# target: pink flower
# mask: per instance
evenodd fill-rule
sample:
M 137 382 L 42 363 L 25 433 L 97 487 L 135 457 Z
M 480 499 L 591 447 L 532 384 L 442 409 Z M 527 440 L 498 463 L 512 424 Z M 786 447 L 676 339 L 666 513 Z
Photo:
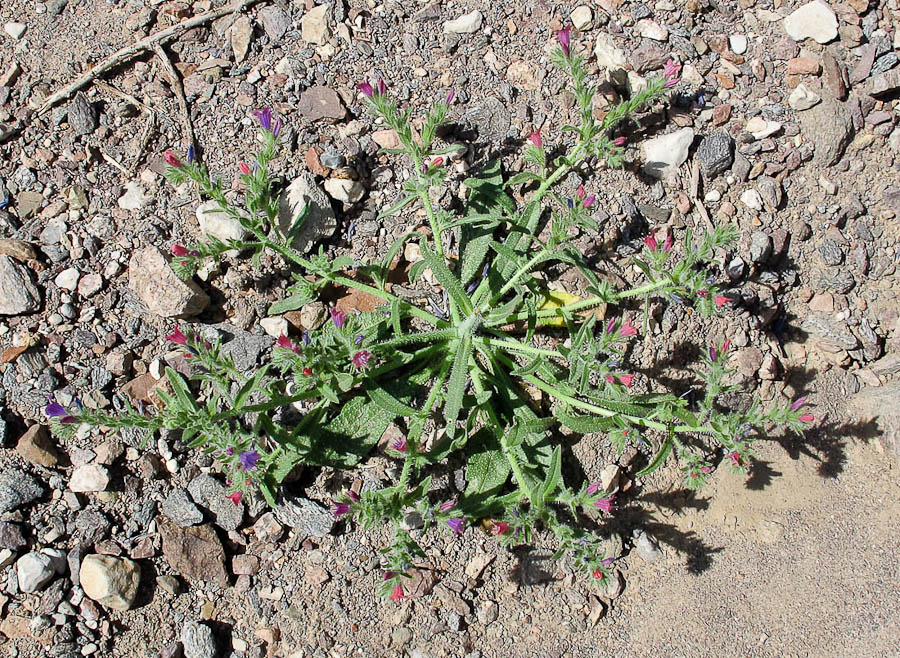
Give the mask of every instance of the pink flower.
M 243 161 L 239 163 L 239 168 L 240 172 L 244 175 L 249 175 L 251 174 L 251 170 L 248 164 L 247 163 Z
M 454 498 L 441 504 L 439 508 L 439 512 L 447 512 L 455 506 L 457 502 L 456 498 Z
M 329 310 L 332 320 L 334 324 L 337 329 L 341 329 L 344 325 L 346 320 L 346 313 L 335 308 L 331 307 Z
M 721 353 L 723 354 L 729 350 L 730 348 L 731 343 L 730 339 L 726 339 L 723 343 L 720 349 Z
M 655 237 L 655 228 L 644 240 L 645 245 L 652 251 L 656 251 L 658 248 L 658 243 Z
M 741 466 L 742 462 L 741 458 L 738 452 L 735 451 L 728 454 L 727 456 L 730 460 L 733 466 Z
M 715 296 L 713 300 L 715 304 L 717 309 L 721 309 L 721 307 L 728 303 L 732 301 L 732 299 L 727 297 L 721 296 Z
M 664 247 L 663 248 L 666 253 L 670 252 L 672 248 L 674 243 L 674 239 L 673 235 L 670 231 L 664 243 Z
M 799 418 L 800 421 L 805 423 L 809 423 L 813 422 L 815 418 L 813 414 L 808 413 L 804 413 L 806 414 L 802 414 Z
M 183 246 L 179 244 L 173 244 L 171 248 L 171 252 L 174 256 L 179 257 L 183 257 L 188 255 L 188 250 Z
M 539 131 L 534 132 L 530 133 L 529 138 L 533 145 L 538 148 L 542 148 L 542 140 L 541 135 Z
M 618 377 L 619 381 L 626 387 L 631 387 L 635 376 L 634 374 L 625 374 Z
M 497 536 L 501 535 L 507 532 L 509 527 L 508 523 L 504 522 L 493 521 L 492 523 L 490 533 Z
M 289 350 L 297 354 L 301 354 L 301 349 L 298 345 L 294 343 L 285 335 L 281 335 L 276 342 L 276 346 L 282 349 Z
M 167 164 L 175 168 L 181 168 L 182 164 L 175 154 L 170 150 L 166 150 L 164 153 L 164 158 Z
M 625 322 L 620 330 L 620 336 L 626 337 L 638 334 L 638 330 L 632 325 L 630 318 L 626 318 Z
M 707 474 L 711 473 L 712 469 L 708 466 L 703 466 L 705 467 L 701 467 L 700 471 L 705 474 Z
M 374 90 L 371 84 L 366 79 L 365 81 L 357 85 L 358 90 L 362 93 L 367 97 L 371 99 L 374 94 Z
M 585 189 L 583 185 L 579 185 L 579 186 L 576 191 L 576 195 L 579 200 L 585 199 L 586 193 Z
M 620 136 L 612 141 L 612 145 L 619 147 L 623 146 L 626 143 L 627 139 L 625 136 Z
M 187 344 L 187 338 L 182 332 L 177 325 L 174 328 L 172 333 L 166 336 L 166 340 L 174 343 L 183 346 Z
M 396 451 L 401 453 L 405 453 L 407 449 L 407 441 L 406 437 L 401 437 L 394 442 L 391 446 L 392 449 Z
M 243 495 L 243 491 L 236 491 L 231 494 L 227 496 L 232 502 L 235 506 L 239 505 L 242 499 Z
M 593 578 L 597 580 L 603 579 L 605 575 L 604 573 L 601 569 L 597 569 L 593 571 Z
M 589 485 L 586 491 L 587 495 L 592 495 L 596 494 L 599 490 L 601 485 L 600 481 L 596 481 Z
M 608 497 L 602 498 L 594 502 L 593 505 L 602 512 L 607 514 L 611 512 L 613 505 L 612 496 Z
M 596 198 L 596 196 L 592 194 L 585 198 L 582 204 L 585 209 L 590 208 L 593 204 Z
M 665 88 L 669 88 L 673 87 L 679 83 L 680 79 L 678 76 L 681 70 L 681 65 L 675 64 L 674 60 L 670 58 L 666 63 L 663 70 L 666 81 L 664 85 Z
M 616 379 L 613 375 L 609 374 L 608 373 L 605 377 L 606 381 L 611 385 L 615 385 L 616 381 Z
M 570 53 L 570 39 L 569 28 L 567 27 L 562 30 L 557 31 L 556 35 L 564 55 L 568 58 Z
M 801 408 L 805 405 L 807 401 L 807 397 L 803 396 L 794 401 L 790 407 L 790 411 L 795 411 Z
M 347 503 L 339 502 L 336 500 L 332 499 L 332 503 L 333 503 L 335 507 L 333 511 L 333 515 L 336 520 L 345 515 L 349 514 L 351 511 L 350 505 Z
M 363 350 L 356 353 L 352 358 L 352 363 L 355 368 L 361 370 L 366 368 L 372 355 L 369 351 Z
M 431 164 L 432 167 L 440 167 L 443 163 L 444 162 L 443 157 L 438 156 L 434 159 Z
M 393 589 L 392 593 L 389 598 L 393 601 L 398 601 L 406 597 L 406 595 L 404 592 L 403 586 L 398 584 Z

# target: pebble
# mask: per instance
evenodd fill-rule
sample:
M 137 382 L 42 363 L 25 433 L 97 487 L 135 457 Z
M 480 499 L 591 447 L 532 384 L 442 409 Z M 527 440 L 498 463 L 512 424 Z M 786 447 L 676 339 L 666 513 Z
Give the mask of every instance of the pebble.
M 771 237 L 763 231 L 754 231 L 751 235 L 749 250 L 749 256 L 751 260 L 756 263 L 765 263 L 771 255 L 773 247 Z
M 181 281 L 172 270 L 165 256 L 158 248 L 151 246 L 134 252 L 129 263 L 129 287 L 147 306 L 152 313 L 165 318 L 185 318 L 199 314 L 208 306 L 210 299 L 193 280 Z
M 339 95 L 329 87 L 318 85 L 309 88 L 302 93 L 296 107 L 302 117 L 308 121 L 316 121 L 325 119 L 332 123 L 343 120 L 347 112 Z
M 796 111 L 803 111 L 809 109 L 821 101 L 821 96 L 809 89 L 804 83 L 800 83 L 791 93 L 788 100 L 789 106 Z
M 244 503 L 234 504 L 231 499 L 227 498 L 228 491 L 226 487 L 211 475 L 203 473 L 197 476 L 188 484 L 188 492 L 195 503 L 210 512 L 213 516 L 217 525 L 227 530 L 236 530 L 242 522 L 244 514 Z
M 635 26 L 640 36 L 658 41 L 664 41 L 668 40 L 669 33 L 667 29 L 655 21 L 654 20 L 645 18 L 638 21 Z
M 40 590 L 48 584 L 56 574 L 56 568 L 53 558 L 44 553 L 33 552 L 23 555 L 16 563 L 16 570 L 19 587 L 24 593 L 33 593 Z
M 763 208 L 763 204 L 762 199 L 758 191 L 754 189 L 748 189 L 742 193 L 740 199 L 743 204 L 749 208 L 756 211 L 761 211 Z
M 745 127 L 745 131 L 751 134 L 755 139 L 760 140 L 764 139 L 778 132 L 783 127 L 781 123 L 774 121 L 768 121 L 760 117 L 754 117 L 748 121 Z
M 89 135 L 95 131 L 98 125 L 97 114 L 95 108 L 88 100 L 86 96 L 83 92 L 79 92 L 68 105 L 68 123 L 77 136 Z
M 598 66 L 610 70 L 616 70 L 624 68 L 628 60 L 624 51 L 616 46 L 613 37 L 604 32 L 597 35 L 594 51 Z
M 27 29 L 27 25 L 19 22 L 9 22 L 4 25 L 4 31 L 12 38 L 16 40 L 21 39 Z
M 75 291 L 80 277 L 80 273 L 75 267 L 70 267 L 58 274 L 54 280 L 57 287 L 69 291 Z
M 178 525 L 182 527 L 197 525 L 203 522 L 203 515 L 191 499 L 186 489 L 181 488 L 177 488 L 172 490 L 163 502 L 162 507 L 162 512 L 170 519 Z
M 446 34 L 467 34 L 476 32 L 480 29 L 483 21 L 483 15 L 478 9 L 469 13 L 464 14 L 453 20 L 445 22 L 443 26 L 443 32 Z
M 728 170 L 731 166 L 734 159 L 734 142 L 730 135 L 725 132 L 704 136 L 697 149 L 696 154 L 701 166 L 701 170 L 705 177 L 712 179 Z
M 231 240 L 243 241 L 249 232 L 242 226 L 240 220 L 222 211 L 218 203 L 212 200 L 203 203 L 198 206 L 195 213 L 200 229 L 205 235 L 213 237 L 227 243 Z M 242 210 L 241 214 L 249 219 L 249 214 Z
M 41 296 L 33 281 L 30 273 L 25 267 L 6 255 L 0 255 L 0 289 L 3 293 L 0 297 L 0 315 L 15 316 L 34 312 L 40 308 Z
M 659 136 L 641 143 L 645 163 L 642 168 L 646 174 L 659 179 L 665 179 L 674 173 L 687 159 L 690 147 L 693 142 L 695 133 L 693 129 L 688 127 L 669 134 Z
M 729 45 L 732 51 L 736 54 L 741 55 L 745 53 L 748 47 L 748 38 L 744 35 L 735 34 L 729 37 Z
M 333 198 L 346 204 L 353 204 L 361 200 L 365 193 L 365 187 L 357 181 L 341 178 L 330 178 L 324 182 L 324 187 L 327 193 Z
M 796 41 L 801 41 L 807 38 L 811 38 L 821 44 L 828 43 L 838 36 L 838 22 L 835 13 L 824 3 L 814 0 L 798 8 L 785 18 L 783 23 L 786 34 Z
M 153 197 L 146 194 L 141 184 L 136 181 L 131 181 L 125 184 L 125 191 L 117 201 L 118 207 L 124 210 L 134 211 L 142 209 Z
M 44 489 L 33 476 L 23 472 L 17 468 L 8 468 L 0 473 L 0 514 L 6 513 L 33 502 L 44 494 Z
M 83 557 L 79 574 L 79 582 L 86 596 L 106 607 L 122 611 L 127 610 L 133 605 L 139 587 L 141 570 L 135 562 L 129 559 L 111 556 L 93 554 Z
M 574 27 L 578 30 L 586 30 L 591 27 L 593 20 L 593 15 L 590 7 L 583 5 L 579 5 L 570 13 L 570 19 Z
M 318 45 L 322 45 L 326 44 L 331 34 L 327 19 L 328 13 L 331 8 L 329 4 L 325 3 L 317 6 L 304 13 L 301 19 L 301 34 L 302 38 L 305 42 Z
M 832 99 L 823 97 L 821 102 L 798 115 L 801 123 L 801 133 L 804 137 L 804 141 L 808 140 L 815 145 L 814 162 L 820 165 L 830 166 L 838 162 L 852 139 L 853 133 L 852 119 L 849 111 L 843 104 Z
M 189 621 L 183 626 L 180 640 L 183 646 L 184 658 L 215 658 L 217 650 L 214 635 L 212 629 L 208 626 L 199 622 Z
M 101 290 L 103 286 L 103 279 L 101 275 L 97 273 L 90 273 L 80 278 L 77 288 L 79 294 L 84 298 L 89 298 Z
M 337 227 L 337 219 L 327 195 L 316 183 L 312 175 L 308 173 L 303 173 L 292 181 L 281 198 L 278 213 L 279 227 L 287 234 L 294 221 L 306 207 L 307 211 L 305 220 L 292 245 L 303 254 L 310 251 L 315 243 L 332 236 Z
M 270 5 L 259 10 L 258 15 L 263 24 L 264 29 L 269 39 L 274 42 L 280 39 L 284 35 L 291 25 L 291 19 L 281 8 L 276 5 Z
M 633 532 L 634 546 L 639 556 L 646 561 L 650 563 L 656 562 L 664 555 L 655 541 L 646 531 L 636 528 Z
M 59 460 L 56 446 L 45 426 L 39 425 L 32 425 L 20 438 L 16 446 L 16 452 L 30 462 L 48 468 L 56 466 Z
M 109 473 L 105 467 L 93 463 L 82 465 L 75 468 L 72 473 L 69 484 L 69 488 L 72 492 L 79 493 L 98 492 L 105 491 L 110 479 Z

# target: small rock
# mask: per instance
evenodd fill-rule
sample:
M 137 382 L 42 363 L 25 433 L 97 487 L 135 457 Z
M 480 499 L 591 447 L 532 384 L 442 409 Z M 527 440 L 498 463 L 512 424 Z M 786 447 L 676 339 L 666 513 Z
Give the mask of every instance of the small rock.
M 603 32 L 597 35 L 594 51 L 598 66 L 610 70 L 616 70 L 624 68 L 627 62 L 627 59 L 624 51 L 616 46 L 612 36 Z
M 807 88 L 805 84 L 801 83 L 793 91 L 790 95 L 788 101 L 791 108 L 797 111 L 803 111 L 809 109 L 821 101 L 821 97 L 819 95 Z
M 138 251 L 133 254 L 129 263 L 129 286 L 147 306 L 151 312 L 165 318 L 187 318 L 201 313 L 209 304 L 209 297 L 192 281 L 181 281 L 172 270 L 164 254 L 158 248 L 150 246 Z
M 303 118 L 309 121 L 316 121 L 325 118 L 331 122 L 341 121 L 346 115 L 346 110 L 338 94 L 332 89 L 325 86 L 318 85 L 309 88 L 301 94 L 297 108 Z
M 241 241 L 249 234 L 238 219 L 222 211 L 217 201 L 207 201 L 198 206 L 195 213 L 201 231 L 208 236 L 214 237 L 226 243 L 231 240 Z M 241 211 L 244 216 L 249 217 L 248 213 Z
M 658 41 L 664 41 L 668 40 L 669 33 L 667 29 L 652 19 L 645 18 L 638 21 L 635 26 L 640 36 Z
M 749 251 L 749 255 L 752 261 L 756 263 L 765 263 L 771 255 L 772 251 L 772 241 L 769 235 L 762 231 L 754 231 L 751 235 Z
M 329 534 L 334 524 L 334 518 L 331 512 L 327 509 L 310 500 L 297 497 L 286 497 L 279 500 L 274 512 L 277 520 L 283 524 L 298 531 L 302 534 L 314 537 L 322 537 Z
M 734 159 L 734 141 L 728 133 L 723 132 L 712 135 L 706 136 L 701 140 L 696 152 L 696 156 L 700 162 L 702 172 L 707 179 L 712 179 L 728 170 L 731 166 Z
M 56 574 L 56 568 L 54 560 L 46 553 L 32 552 L 24 555 L 16 562 L 16 570 L 19 587 L 23 593 L 32 593 L 39 591 L 51 581 Z
M 649 176 L 660 179 L 665 179 L 674 173 L 687 159 L 690 147 L 693 142 L 695 134 L 693 128 L 684 128 L 675 132 L 657 137 L 643 142 L 642 147 L 645 163 L 642 170 Z
M 42 496 L 44 492 L 43 488 L 34 477 L 16 468 L 8 468 L 0 473 L 0 514 L 6 513 L 32 502 Z
M 198 622 L 188 621 L 183 627 L 180 639 L 184 650 L 184 658 L 215 658 L 217 650 L 214 635 L 211 628 L 204 624 Z
M 31 463 L 50 468 L 56 466 L 58 462 L 58 452 L 55 444 L 46 428 L 41 425 L 33 425 L 24 433 L 17 443 L 16 452 Z
M 480 29 L 483 21 L 483 15 L 478 9 L 469 13 L 462 15 L 455 19 L 444 23 L 442 31 L 446 34 L 463 34 L 474 33 Z
M 361 200 L 365 193 L 365 187 L 357 181 L 341 178 L 330 178 L 324 182 L 324 188 L 329 195 L 336 200 L 346 204 L 353 204 Z
M 852 119 L 849 111 L 843 104 L 832 99 L 823 98 L 821 102 L 799 114 L 804 141 L 808 139 L 815 145 L 814 162 L 820 165 L 830 166 L 838 162 L 851 140 L 853 135 Z
M 317 6 L 311 9 L 304 14 L 301 20 L 301 32 L 302 38 L 305 42 L 320 45 L 326 44 L 330 36 L 330 29 L 327 20 L 328 13 L 331 8 L 329 4 L 325 3 Z
M 242 521 L 244 514 L 244 505 L 241 501 L 237 506 L 227 497 L 228 493 L 227 488 L 211 475 L 203 473 L 197 476 L 188 484 L 188 491 L 196 504 L 210 512 L 213 516 L 217 525 L 227 530 L 236 530 Z
M 293 224 L 307 206 L 308 212 L 293 244 L 296 249 L 302 253 L 308 252 L 317 241 L 331 237 L 337 227 L 337 220 L 328 198 L 324 191 L 316 185 L 315 180 L 310 174 L 304 173 L 293 180 L 281 198 L 278 213 L 278 218 L 281 230 L 287 233 Z
M 750 133 L 756 140 L 761 140 L 773 135 L 779 131 L 782 127 L 781 123 L 774 121 L 768 121 L 760 117 L 754 117 L 748 121 L 745 127 L 746 132 Z
M 633 533 L 634 545 L 639 556 L 646 561 L 650 563 L 656 562 L 664 555 L 655 541 L 643 530 L 635 529 Z
M 75 468 L 72 473 L 69 484 L 69 489 L 76 493 L 100 492 L 105 491 L 110 479 L 107 469 L 102 466 L 93 463 L 89 464 L 84 464 Z
M 489 600 L 482 602 L 479 606 L 477 612 L 477 617 L 480 623 L 487 625 L 497 620 L 499 616 L 499 606 L 496 602 Z
M 732 51 L 736 54 L 741 55 L 745 53 L 748 47 L 748 38 L 744 35 L 736 34 L 729 37 L 729 45 Z
M 125 193 L 116 201 L 120 209 L 134 211 L 142 209 L 153 197 L 146 194 L 141 184 L 137 181 L 131 181 L 125 184 Z
M 275 317 L 270 317 L 262 318 L 259 323 L 263 330 L 270 336 L 274 338 L 278 338 L 283 335 L 287 336 L 288 330 L 288 322 L 286 318 L 277 316 Z
M 261 8 L 258 15 L 263 24 L 264 29 L 268 37 L 274 42 L 280 39 L 290 27 L 291 23 L 291 19 L 281 8 L 276 5 L 272 5 Z
M 140 567 L 130 559 L 110 556 L 93 554 L 85 556 L 82 561 L 79 576 L 79 582 L 86 596 L 106 607 L 121 611 L 128 610 L 134 602 L 140 582 Z
M 181 527 L 193 526 L 202 523 L 203 519 L 203 515 L 193 502 L 185 489 L 179 488 L 172 490 L 163 502 L 162 507 L 162 512 L 170 519 Z
M 70 126 L 77 135 L 87 135 L 93 133 L 96 129 L 98 124 L 96 111 L 83 92 L 78 92 L 72 101 L 68 106 L 68 121 Z
M 19 22 L 9 22 L 4 25 L 4 31 L 12 38 L 16 40 L 21 39 L 27 29 L 27 25 Z
M 570 19 L 574 27 L 578 30 L 586 30 L 590 28 L 593 20 L 593 15 L 590 7 L 583 5 L 579 5 L 570 13 Z
M 765 208 L 768 212 L 775 212 L 781 205 L 783 198 L 783 190 L 779 181 L 769 176 L 761 176 L 757 181 L 756 188 L 760 194 Z
M 76 268 L 71 267 L 62 271 L 54 280 L 55 285 L 63 290 L 74 291 L 77 287 L 80 276 L 80 272 Z
M 0 521 L 0 549 L 12 551 L 18 551 L 26 547 L 28 543 L 23 531 L 23 527 L 19 524 L 2 521 Z M 0 569 L 5 568 L 4 564 Z
M 756 211 L 761 211 L 763 208 L 763 204 L 762 199 L 758 191 L 754 189 L 748 189 L 741 195 L 740 199 L 743 204 L 749 208 Z
M 223 588 L 228 586 L 228 575 L 225 569 L 225 555 L 223 546 L 212 525 L 208 524 L 192 527 L 182 528 L 162 518 L 159 523 L 159 529 L 162 540 L 162 550 L 168 564 L 176 572 L 187 579 L 209 582 Z
M 234 54 L 236 63 L 242 62 L 246 57 L 252 37 L 253 29 L 249 17 L 245 15 L 241 15 L 233 24 L 229 30 L 229 38 L 231 47 Z
M 101 290 L 103 286 L 103 279 L 101 275 L 97 273 L 90 273 L 80 278 L 77 288 L 79 294 L 84 298 L 89 298 Z
M 40 293 L 32 280 L 30 272 L 23 266 L 6 255 L 0 255 L 0 289 L 4 292 L 0 297 L 0 315 L 15 316 L 34 312 L 40 308 L 41 298 Z
M 801 41 L 807 38 L 811 38 L 821 44 L 828 43 L 838 36 L 838 23 L 836 15 L 826 4 L 816 1 L 812 1 L 798 8 L 784 19 L 784 27 L 787 34 L 795 41 Z

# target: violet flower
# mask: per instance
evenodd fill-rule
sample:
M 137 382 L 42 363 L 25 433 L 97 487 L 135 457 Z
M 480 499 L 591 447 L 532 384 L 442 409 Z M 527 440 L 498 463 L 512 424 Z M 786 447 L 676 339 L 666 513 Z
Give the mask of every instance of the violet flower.
M 346 313 L 335 308 L 331 307 L 329 310 L 332 320 L 334 324 L 337 329 L 341 329 L 344 325 L 346 320 Z
M 807 401 L 807 397 L 803 396 L 794 401 L 791 405 L 790 408 L 791 411 L 796 411 L 805 405 Z
M 564 28 L 564 29 L 557 31 L 556 35 L 564 55 L 568 58 L 570 54 L 570 43 L 571 41 L 568 27 Z
M 239 459 L 241 466 L 244 471 L 256 470 L 260 457 L 259 451 L 254 450 L 240 453 Z
M 372 355 L 369 351 L 363 350 L 356 353 L 352 358 L 352 363 L 355 368 L 361 370 L 366 368 Z
M 613 504 L 612 497 L 605 497 L 598 500 L 594 502 L 594 506 L 602 512 L 607 514 L 611 512 Z
M 349 514 L 351 510 L 349 503 L 339 502 L 336 500 L 332 499 L 332 503 L 333 503 L 335 507 L 333 511 L 333 515 L 336 520 L 345 515 Z
M 57 418 L 60 423 L 70 423 L 76 420 L 63 406 L 54 400 L 51 395 L 48 399 L 48 403 L 45 409 L 45 414 L 51 418 Z
M 454 498 L 441 504 L 439 508 L 440 512 L 447 512 L 455 506 L 457 502 L 456 498 Z
M 191 144 L 188 149 L 187 156 L 188 161 L 189 163 L 193 163 L 195 159 L 195 149 L 193 144 Z
M 595 201 L 596 197 L 593 193 L 585 198 L 582 204 L 583 208 L 587 209 L 591 207 Z
M 366 79 L 365 81 L 357 85 L 358 90 L 362 93 L 367 97 L 371 99 L 374 94 L 374 90 L 371 84 Z
M 255 110 L 251 113 L 258 119 L 261 126 L 264 130 L 271 130 L 272 112 L 271 107 L 266 107 L 261 110 Z
M 464 531 L 464 518 L 455 517 L 447 520 L 446 523 L 450 528 L 454 534 L 458 535 L 462 535 Z
M 283 123 L 281 118 L 276 118 L 272 125 L 272 129 L 273 137 L 278 137 L 282 128 Z
M 407 449 L 407 437 L 401 437 L 395 441 L 391 444 L 391 448 L 396 451 L 401 453 L 405 453 Z

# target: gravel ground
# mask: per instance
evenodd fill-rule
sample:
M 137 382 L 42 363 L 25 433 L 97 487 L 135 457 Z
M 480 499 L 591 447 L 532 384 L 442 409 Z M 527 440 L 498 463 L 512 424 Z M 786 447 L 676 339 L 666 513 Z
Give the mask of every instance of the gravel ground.
M 130 57 L 57 106 L 41 111 L 43 101 L 119 48 L 221 5 L 217 2 L 52 0 L 32 3 L 9 0 L 0 5 L 0 647 L 7 656 L 321 657 L 344 656 L 802 656 L 895 655 L 900 635 L 900 516 L 898 512 L 900 244 L 900 5 L 897 0 L 825 2 L 786 0 L 597 1 L 578 4 L 496 2 L 261 1 L 185 32 L 159 52 Z M 573 43 L 587 55 L 598 117 L 672 57 L 685 66 L 667 111 L 644 115 L 630 133 L 625 168 L 590 167 L 568 176 L 564 193 L 582 184 L 596 195 L 601 234 L 580 233 L 576 242 L 604 276 L 627 282 L 638 276 L 629 263 L 650 228 L 676 233 L 729 221 L 741 231 L 739 247 L 720 258 L 733 301 L 719 318 L 703 322 L 683 306 L 657 301 L 633 354 L 639 372 L 677 388 L 684 385 L 684 368 L 707 343 L 732 340 L 737 404 L 810 396 L 817 421 L 804 438 L 768 436 L 747 479 L 720 470 L 700 495 L 680 490 L 677 465 L 635 480 L 647 457 L 633 452 L 617 459 L 602 436 L 588 436 L 575 445 L 567 467 L 575 477 L 619 465 L 623 492 L 609 527 L 623 542 L 617 580 L 598 596 L 550 560 L 544 541 L 508 552 L 474 526 L 460 539 L 431 536 L 412 596 L 398 604 L 378 599 L 379 553 L 387 534 L 355 532 L 326 510 L 331 493 L 355 484 L 384 482 L 394 463 L 379 453 L 348 474 L 310 470 L 288 486 L 289 502 L 275 514 L 256 500 L 233 507 L 212 459 L 188 452 L 174 433 L 141 444 L 138 435 L 85 431 L 62 446 L 42 428 L 47 395 L 111 410 L 120 394 L 148 400 L 169 351 L 164 338 L 175 322 L 224 337 L 238 363 L 250 369 L 264 357 L 281 325 L 260 322 L 291 280 L 282 262 L 264 257 L 259 271 L 237 255 L 202 271 L 190 288 L 168 278 L 165 252 L 200 236 L 196 193 L 163 181 L 163 150 L 185 153 L 190 143 L 170 66 L 184 90 L 199 154 L 233 191 L 256 130 L 251 110 L 270 105 L 284 118 L 286 153 L 274 165 L 286 181 L 307 179 L 323 207 L 310 228 L 309 247 L 374 263 L 397 237 L 425 222 L 413 209 L 385 221 L 375 217 L 398 198 L 409 165 L 377 152 L 397 138 L 363 113 L 355 83 L 382 76 L 400 102 L 418 109 L 456 89 L 448 142 L 467 144 L 440 203 L 457 203 L 463 178 L 498 156 L 508 173 L 520 171 L 527 134 L 540 129 L 546 144 L 559 144 L 574 106 L 549 58 L 556 29 L 574 23 Z M 562 270 L 553 287 L 580 292 L 579 277 Z M 297 328 L 310 325 L 317 308 L 283 318 Z M 366 300 L 341 298 L 349 310 Z

